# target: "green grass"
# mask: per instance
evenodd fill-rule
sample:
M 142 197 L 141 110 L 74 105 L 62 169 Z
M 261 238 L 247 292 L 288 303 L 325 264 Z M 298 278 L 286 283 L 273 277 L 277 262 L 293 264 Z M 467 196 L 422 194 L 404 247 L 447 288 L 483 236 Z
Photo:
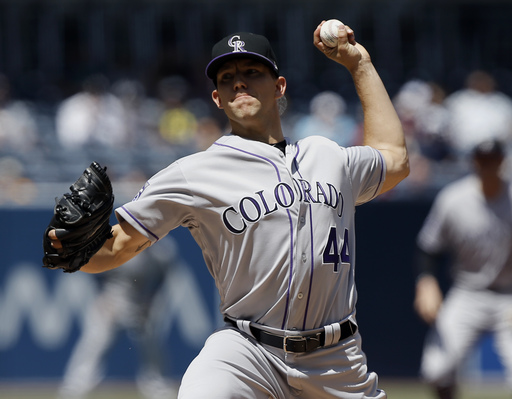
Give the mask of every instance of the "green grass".
M 56 399 L 56 385 L 48 383 L 23 383 L 15 384 L 12 383 L 8 384 L 0 384 L 0 398 L 5 399 Z M 415 380 L 399 380 L 381 379 L 379 386 L 386 391 L 388 395 L 388 399 L 435 399 L 428 387 Z M 512 399 L 512 393 L 506 391 L 502 382 L 498 381 L 493 383 L 477 384 L 466 385 L 461 388 L 461 394 L 458 399 Z M 110 382 L 101 384 L 87 399 L 141 399 L 134 385 L 129 383 L 114 383 Z

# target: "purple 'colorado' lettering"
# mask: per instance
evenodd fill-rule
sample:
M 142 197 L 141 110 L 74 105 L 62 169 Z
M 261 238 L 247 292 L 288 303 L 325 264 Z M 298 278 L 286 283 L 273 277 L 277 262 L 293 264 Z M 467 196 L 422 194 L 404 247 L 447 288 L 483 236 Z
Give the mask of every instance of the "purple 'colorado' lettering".
M 299 202 L 303 202 L 303 198 L 301 186 L 297 180 L 295 179 L 293 179 L 293 183 L 295 187 L 296 190 L 294 190 L 298 193 L 299 197 L 298 200 Z
M 263 205 L 265 209 L 265 214 L 263 215 L 267 215 L 274 212 L 278 209 L 277 204 L 274 204 L 274 207 L 271 211 L 263 194 L 263 190 L 260 191 L 259 191 L 255 194 L 259 195 L 262 201 Z
M 344 204 L 344 200 L 342 195 L 340 191 L 339 193 L 336 188 L 331 184 L 327 183 L 328 188 L 329 186 L 329 202 L 325 204 L 328 205 L 333 208 L 338 210 L 337 213 L 338 216 L 341 217 L 343 213 Z M 334 199 L 336 202 L 333 203 Z
M 327 202 L 327 197 L 325 192 L 322 186 L 318 181 L 316 184 L 316 191 L 317 189 L 316 198 L 316 203 L 320 203 L 322 202 L 325 204 L 329 205 L 331 204 Z M 323 201 L 319 200 L 321 195 L 324 199 Z
M 293 205 L 295 199 L 295 195 L 292 187 L 285 183 L 280 183 L 275 187 L 274 192 L 275 198 L 277 202 L 280 206 L 284 208 L 288 208 L 292 205 Z M 286 198 L 285 191 L 286 189 L 289 195 L 289 200 L 287 204 L 286 199 Z
M 234 207 L 228 207 L 223 213 L 223 221 L 228 230 L 235 234 L 240 234 L 244 232 L 247 227 L 247 225 L 243 219 L 238 217 L 237 218 L 238 213 L 235 209 Z M 237 228 L 232 224 L 235 222 L 239 222 L 241 223 L 241 227 Z M 232 222 L 230 217 L 231 213 L 235 215 Z
M 300 186 L 302 189 L 304 197 L 304 201 L 308 203 L 310 202 L 314 203 L 318 203 L 317 202 L 313 197 L 311 193 L 311 185 L 308 181 L 303 179 L 299 179 Z
M 246 196 L 241 199 L 238 204 L 238 209 L 232 205 L 223 212 L 222 216 L 224 224 L 228 230 L 234 234 L 241 234 L 246 230 L 248 225 L 256 222 L 262 218 L 281 209 L 285 209 L 290 207 L 297 202 L 302 202 L 310 204 L 323 204 L 335 210 L 339 218 L 343 215 L 344 200 L 342 195 L 333 184 L 317 182 L 313 184 L 303 179 L 293 179 L 293 187 L 285 182 L 278 183 L 270 193 L 263 190 L 256 192 L 254 196 Z
M 254 222 L 260 219 L 261 215 L 261 208 L 256 199 L 255 199 L 251 197 L 245 197 L 240 201 L 239 206 L 240 212 L 244 219 L 250 222 Z M 254 205 L 255 214 L 252 218 L 245 205 L 249 203 L 253 205 Z

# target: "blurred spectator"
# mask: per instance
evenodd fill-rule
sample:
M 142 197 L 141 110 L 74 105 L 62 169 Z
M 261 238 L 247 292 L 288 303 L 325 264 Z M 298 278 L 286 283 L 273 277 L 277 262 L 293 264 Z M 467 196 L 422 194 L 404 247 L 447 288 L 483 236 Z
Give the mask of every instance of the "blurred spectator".
M 448 119 L 449 118 L 448 111 L 443 104 L 445 97 L 445 93 L 443 88 L 434 82 L 427 82 L 417 79 L 413 79 L 405 83 L 394 98 L 393 102 L 402 123 L 410 149 L 433 161 L 440 161 L 449 157 L 451 152 L 450 145 L 447 135 Z
M 38 141 L 38 134 L 36 122 L 28 105 L 24 102 L 20 100 L 14 100 L 11 96 L 11 87 L 8 78 L 4 75 L 0 75 L 0 151 L 7 152 L 27 152 L 36 148 Z
M 422 192 L 425 188 L 429 186 L 431 181 L 431 162 L 422 152 L 418 130 L 418 126 L 422 113 L 428 106 L 431 100 L 431 92 L 427 83 L 421 80 L 413 79 L 403 84 L 396 95 L 393 99 L 393 103 L 402 124 L 409 152 L 409 160 L 411 168 L 410 174 L 407 179 L 400 184 L 389 196 L 393 195 L 396 196 L 405 193 L 406 196 L 415 195 Z
M 467 173 L 467 162 L 458 158 L 451 145 L 450 138 L 448 134 L 449 112 L 444 103 L 446 96 L 445 89 L 435 82 L 429 82 L 419 79 L 411 79 L 403 84 L 393 99 L 393 102 L 403 126 L 409 152 L 409 160 L 411 167 L 410 175 L 389 195 L 395 197 L 417 197 L 434 196 L 441 187 Z
M 336 142 L 340 145 L 346 147 L 358 144 L 358 138 L 357 136 L 358 126 L 354 117 L 347 112 L 347 105 L 344 99 L 337 93 L 330 91 L 325 91 L 318 94 L 311 99 L 309 114 L 304 116 L 297 121 L 294 127 L 294 134 L 295 139 L 302 139 L 308 136 L 315 135 L 321 135 L 330 139 Z
M 495 138 L 503 140 L 510 147 L 512 140 L 512 100 L 505 94 L 497 90 L 495 79 L 490 73 L 478 70 L 468 74 L 465 84 L 465 88 L 455 92 L 446 98 L 445 103 L 450 115 L 449 126 L 449 134 L 452 145 L 457 152 L 462 155 L 467 154 L 476 143 L 483 138 L 483 133 L 488 138 Z
M 122 79 L 113 83 L 112 88 L 112 93 L 120 100 L 123 110 L 123 116 L 122 120 L 124 126 L 126 142 L 130 148 L 150 147 L 151 137 L 158 131 L 158 119 L 160 110 L 160 106 L 159 102 L 146 96 L 146 91 L 144 86 L 140 81 L 129 79 Z
M 89 310 L 80 336 L 69 359 L 59 392 L 61 399 L 84 399 L 104 378 L 106 356 L 110 347 L 114 344 L 120 330 L 126 330 L 139 353 L 140 365 L 136 380 L 138 388 L 145 399 L 167 399 L 176 396 L 175 389 L 165 376 L 164 364 L 165 350 L 164 337 L 162 331 L 166 327 L 162 322 L 170 308 L 165 292 L 168 288 L 166 281 L 180 264 L 177 245 L 171 237 L 166 237 L 160 242 L 125 264 L 100 276 L 101 292 Z
M 197 124 L 197 119 L 193 112 L 186 107 L 185 102 L 188 92 L 188 82 L 181 76 L 175 75 L 162 79 L 158 85 L 158 92 L 164 108 L 159 120 L 159 130 L 161 137 L 173 146 L 177 146 L 182 147 L 185 151 L 190 150 L 194 143 L 194 136 Z
M 404 131 L 408 139 L 416 137 L 415 136 L 416 127 L 418 116 L 422 110 L 430 101 L 431 94 L 428 85 L 425 81 L 418 79 L 412 79 L 403 84 L 393 99 L 393 103 L 401 120 Z
M 219 123 L 216 119 L 209 117 L 205 117 L 198 120 L 195 136 L 195 146 L 197 150 L 201 151 L 205 150 L 211 146 L 217 139 L 223 135 L 223 133 L 220 127 Z
M 19 160 L 14 157 L 8 156 L 0 158 L 0 205 L 14 205 L 18 206 L 23 205 L 29 205 L 36 197 L 38 193 L 37 187 L 32 180 L 26 177 L 24 165 Z
M 105 76 L 99 74 L 88 77 L 83 84 L 83 90 L 64 100 L 58 108 L 56 118 L 56 131 L 58 140 L 62 146 L 72 149 L 78 149 L 87 146 L 94 146 L 116 148 L 126 146 L 128 139 L 125 127 L 123 106 L 120 100 L 109 91 L 109 81 Z

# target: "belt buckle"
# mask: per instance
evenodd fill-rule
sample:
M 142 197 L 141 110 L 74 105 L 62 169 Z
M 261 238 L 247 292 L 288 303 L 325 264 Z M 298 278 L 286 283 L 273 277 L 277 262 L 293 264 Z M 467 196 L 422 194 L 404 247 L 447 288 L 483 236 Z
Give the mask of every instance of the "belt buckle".
M 285 353 L 292 353 L 305 352 L 306 350 L 306 337 L 300 336 L 285 336 L 283 342 L 283 348 Z M 290 341 L 294 343 L 301 343 L 301 346 L 303 346 L 303 350 L 288 350 L 288 341 Z
M 283 349 L 285 353 L 305 353 L 310 352 L 316 349 L 320 346 L 320 337 L 321 333 L 317 333 L 316 336 L 301 336 L 299 335 L 285 336 L 283 342 Z M 299 345 L 299 350 L 294 350 L 288 349 L 288 341 L 292 342 Z M 312 347 L 308 347 L 308 343 L 312 342 L 316 343 Z

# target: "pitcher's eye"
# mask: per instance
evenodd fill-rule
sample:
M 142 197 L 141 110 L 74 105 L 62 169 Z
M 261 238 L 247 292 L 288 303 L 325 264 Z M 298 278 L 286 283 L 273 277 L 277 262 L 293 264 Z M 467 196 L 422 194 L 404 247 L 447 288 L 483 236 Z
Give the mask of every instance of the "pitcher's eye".
M 224 81 L 226 81 L 232 79 L 232 75 L 233 76 L 231 73 L 225 73 L 221 74 L 221 75 L 219 80 Z

